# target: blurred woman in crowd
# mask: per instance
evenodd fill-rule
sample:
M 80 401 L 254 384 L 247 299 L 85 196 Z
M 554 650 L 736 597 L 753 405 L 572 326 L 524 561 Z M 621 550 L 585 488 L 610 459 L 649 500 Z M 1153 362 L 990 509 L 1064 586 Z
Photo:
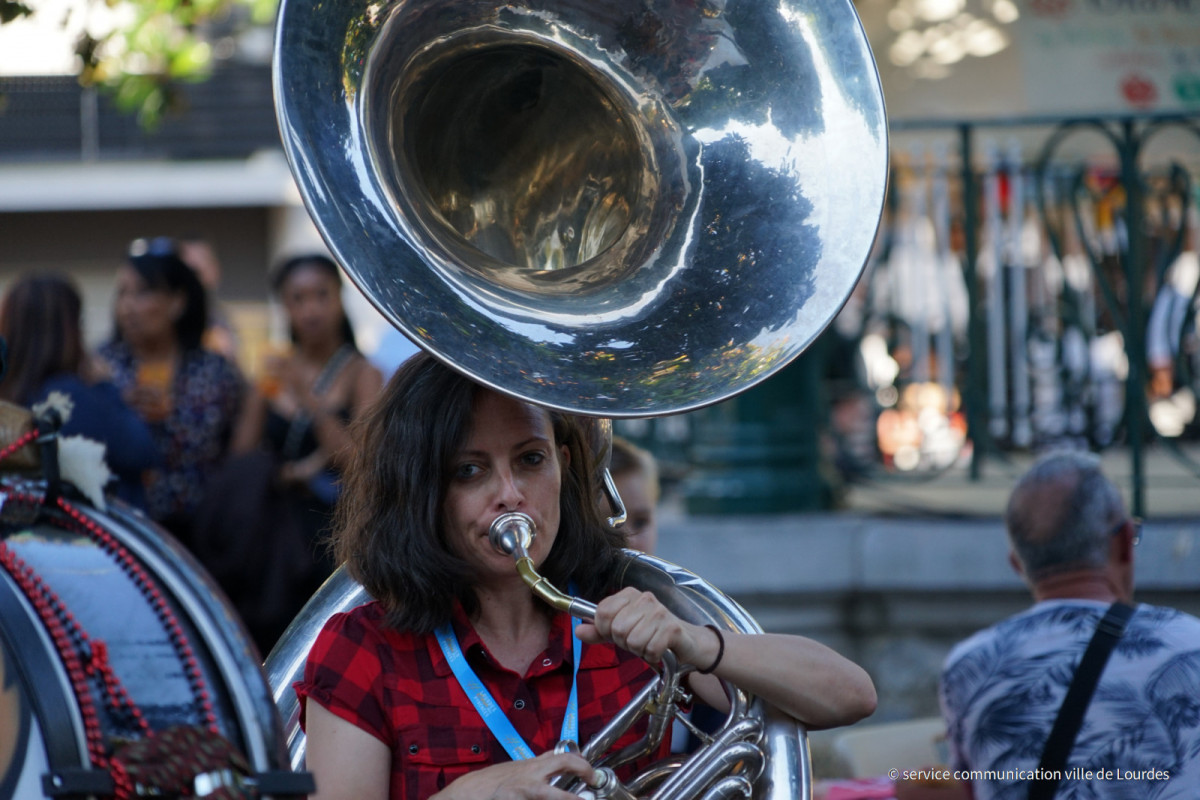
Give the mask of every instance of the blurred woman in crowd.
M 206 292 L 207 322 L 202 341 L 203 347 L 221 354 L 236 365 L 240 341 L 235 327 L 228 312 L 221 303 L 218 294 L 222 280 L 222 265 L 213 243 L 207 238 L 198 234 L 190 234 L 179 238 L 177 243 L 180 256 L 195 272 Z
M 117 479 L 113 491 L 118 497 L 139 507 L 144 507 L 143 473 L 159 463 L 158 451 L 147 424 L 123 401 L 117 389 L 85 351 L 81 329 L 82 304 L 79 293 L 66 277 L 52 274 L 28 275 L 17 278 L 9 287 L 0 306 L 0 335 L 8 345 L 7 369 L 0 383 L 0 399 L 27 407 L 43 403 L 55 392 L 69 400 L 70 410 L 60 432 L 64 435 L 80 435 L 105 444 L 107 465 Z
M 329 526 L 340 471 L 347 458 L 348 426 L 376 397 L 382 388 L 382 375 L 357 348 L 353 328 L 341 302 L 342 280 L 337 265 L 325 255 L 311 254 L 289 258 L 275 269 L 271 284 L 285 311 L 291 344 L 291 350 L 268 363 L 250 417 L 260 445 L 277 457 L 279 479 L 288 488 L 294 507 L 299 513 L 314 554 L 321 562 L 320 581 L 327 577 L 334 567 L 319 539 Z
M 357 349 L 354 333 L 341 301 L 342 280 L 336 264 L 324 255 L 297 256 L 284 262 L 273 272 L 272 287 L 284 307 L 291 340 L 290 350 L 270 357 L 248 408 L 246 438 L 239 438 L 239 452 L 214 483 L 199 516 L 204 552 L 212 553 L 205 563 L 233 601 L 261 652 L 267 652 L 290 621 L 336 566 L 325 544 L 349 440 L 348 426 L 379 394 L 383 377 Z M 231 530 L 241 530 L 241 541 L 229 540 Z
M 149 473 L 146 489 L 148 513 L 189 547 L 193 545 L 191 520 L 201 500 L 207 480 L 226 455 L 240 427 L 244 430 L 247 388 L 235 364 L 201 346 L 207 319 L 205 292 L 193 270 L 179 257 L 174 240 L 161 237 L 132 243 L 127 263 L 117 269 L 113 338 L 99 349 L 127 403 L 149 424 L 162 458 L 162 465 Z

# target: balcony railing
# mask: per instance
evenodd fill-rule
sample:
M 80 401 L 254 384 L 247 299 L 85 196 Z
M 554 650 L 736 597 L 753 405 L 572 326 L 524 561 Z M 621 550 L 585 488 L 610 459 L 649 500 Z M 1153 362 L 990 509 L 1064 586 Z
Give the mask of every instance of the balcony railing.
M 121 111 L 104 91 L 82 88 L 73 76 L 0 77 L 0 162 L 83 161 L 138 159 L 241 159 L 259 150 L 280 147 L 273 102 L 269 66 L 239 65 L 218 68 L 207 82 L 180 85 L 181 113 L 170 114 L 154 132 L 143 129 L 132 114 Z

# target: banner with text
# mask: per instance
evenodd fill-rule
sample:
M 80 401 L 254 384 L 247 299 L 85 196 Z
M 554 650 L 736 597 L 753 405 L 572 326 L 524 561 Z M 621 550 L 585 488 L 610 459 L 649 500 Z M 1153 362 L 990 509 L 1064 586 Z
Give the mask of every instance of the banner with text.
M 1142 112 L 1195 112 L 1200 110 L 1200 0 L 1020 0 L 1020 20 L 1011 28 L 1022 66 L 1029 113 L 1064 115 Z

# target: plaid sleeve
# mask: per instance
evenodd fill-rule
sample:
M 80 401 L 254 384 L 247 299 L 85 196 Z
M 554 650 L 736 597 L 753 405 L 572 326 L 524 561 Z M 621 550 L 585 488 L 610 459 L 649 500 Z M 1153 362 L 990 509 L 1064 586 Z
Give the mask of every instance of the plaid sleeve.
M 353 612 L 334 614 L 327 622 L 317 637 L 307 659 L 303 679 L 293 684 L 301 705 L 301 727 L 305 725 L 305 706 L 308 699 L 314 700 L 332 713 L 371 734 L 391 747 L 394 736 L 386 710 L 382 678 L 384 668 L 379 654 L 387 649 L 380 646 L 383 634 L 361 615 Z

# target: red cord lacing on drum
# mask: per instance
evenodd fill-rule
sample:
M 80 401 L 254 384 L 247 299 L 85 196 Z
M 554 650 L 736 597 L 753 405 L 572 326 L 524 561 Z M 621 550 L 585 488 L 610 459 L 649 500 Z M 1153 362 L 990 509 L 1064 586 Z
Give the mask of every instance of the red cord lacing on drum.
M 4 540 L 0 540 L 0 562 L 33 605 L 53 641 L 69 677 L 83 719 L 88 752 L 92 765 L 110 772 L 115 782 L 115 796 L 121 800 L 132 797 L 133 786 L 119 766 L 110 762 L 97 712 L 87 683 L 89 674 L 101 671 L 106 688 L 110 681 L 117 682 L 107 663 L 106 649 L 93 646 L 85 649 L 90 640 L 54 591 L 47 586 L 39 574 L 13 551 Z M 148 727 L 134 705 L 130 704 L 134 711 L 134 716 L 143 732 L 148 732 Z M 81 659 L 81 654 L 90 650 L 91 655 L 86 666 Z M 128 701 L 128 695 L 122 690 L 119 695 Z M 97 651 L 101 654 L 98 664 L 96 658 Z
M 106 642 L 88 636 L 59 597 L 31 567 L 0 539 L 0 562 L 32 603 L 53 641 L 70 679 L 84 723 L 88 752 L 93 765 L 109 772 L 114 781 L 116 799 L 127 800 L 133 796 L 134 784 L 120 758 L 109 758 L 97 712 L 88 688 L 88 678 L 98 676 L 111 709 L 125 711 L 145 737 L 151 734 L 149 726 L 108 662 Z M 162 623 L 183 663 L 192 692 L 203 715 L 207 731 L 220 736 L 214 707 L 196 657 L 175 615 L 161 592 L 125 547 L 93 520 L 59 496 L 55 504 L 77 525 L 77 532 L 82 532 L 113 557 L 146 598 Z M 9 491 L 6 502 L 41 506 L 42 498 L 31 494 Z M 37 437 L 35 429 L 0 451 L 0 461 Z M 86 653 L 86 664 L 80 657 Z
M 37 429 L 32 429 L 21 436 L 16 440 L 4 447 L 0 452 L 0 461 L 6 459 L 37 439 L 39 433 Z
M 184 666 L 191 689 L 203 714 L 206 727 L 213 733 L 219 733 L 215 710 L 197 659 L 174 613 L 162 594 L 130 552 L 107 531 L 60 496 L 57 500 L 58 507 L 70 516 L 94 542 L 115 558 L 129 577 L 133 580 L 156 613 L 170 637 Z

